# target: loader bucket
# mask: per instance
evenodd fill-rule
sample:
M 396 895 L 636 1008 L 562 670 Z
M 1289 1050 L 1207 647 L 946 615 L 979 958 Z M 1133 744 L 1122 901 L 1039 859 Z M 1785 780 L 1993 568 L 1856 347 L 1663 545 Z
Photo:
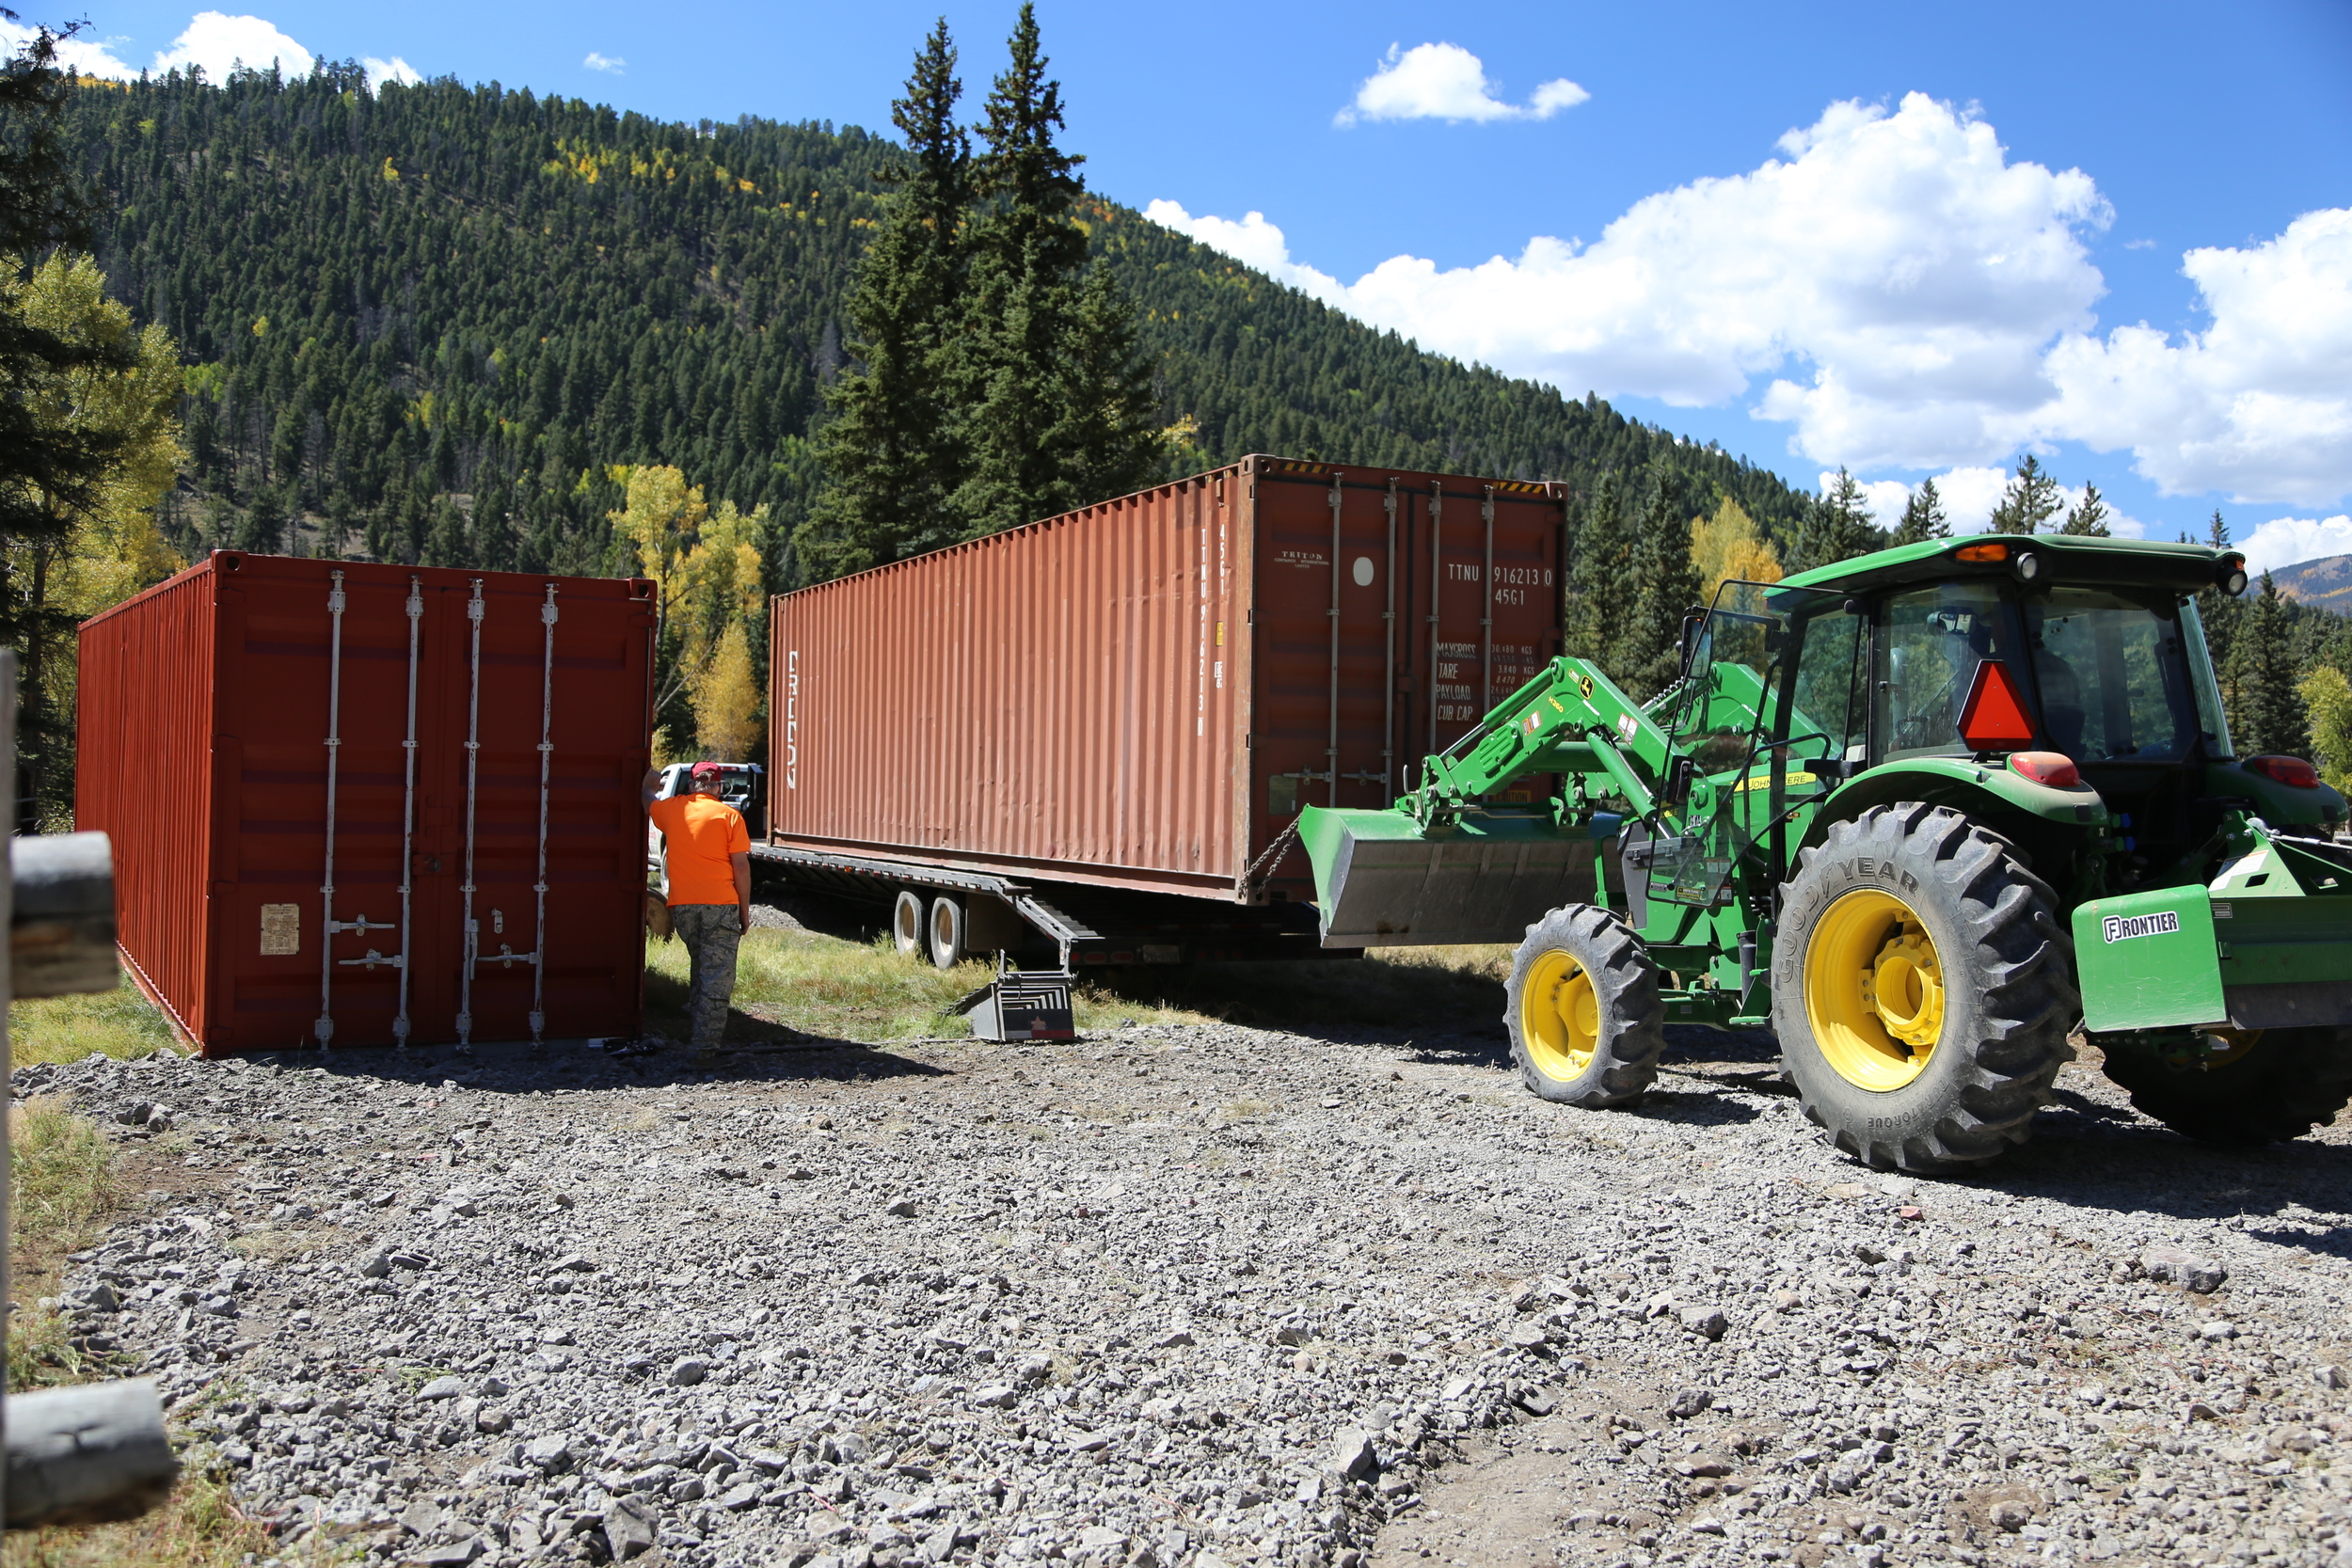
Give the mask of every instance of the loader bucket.
M 1314 869 L 1324 947 L 1519 942 L 1530 925 L 1562 904 L 1599 902 L 1596 881 L 1602 838 L 1614 834 L 1616 818 L 1602 816 L 1595 829 L 1560 830 L 1545 817 L 1469 813 L 1443 828 L 1425 832 L 1400 812 L 1309 807 L 1301 813 L 1300 838 Z

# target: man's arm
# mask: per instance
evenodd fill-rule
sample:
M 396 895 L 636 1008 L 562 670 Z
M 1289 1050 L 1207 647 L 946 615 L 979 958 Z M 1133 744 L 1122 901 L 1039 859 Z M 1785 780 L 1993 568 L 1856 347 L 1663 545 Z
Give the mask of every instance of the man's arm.
M 751 925 L 751 879 L 750 856 L 748 851 L 736 851 L 729 855 L 737 895 L 740 929 L 747 934 Z
M 659 794 L 661 783 L 661 775 L 659 769 L 649 768 L 644 777 L 641 786 L 642 804 L 649 815 Z

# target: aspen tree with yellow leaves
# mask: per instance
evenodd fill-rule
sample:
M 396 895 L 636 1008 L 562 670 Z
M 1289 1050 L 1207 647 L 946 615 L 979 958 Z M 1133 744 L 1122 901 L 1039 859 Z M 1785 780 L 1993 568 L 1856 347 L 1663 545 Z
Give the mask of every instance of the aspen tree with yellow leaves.
M 761 571 L 768 526 L 765 507 L 744 515 L 728 499 L 713 510 L 675 466 L 613 467 L 611 478 L 624 489 L 624 506 L 610 515 L 616 534 L 634 553 L 637 570 L 656 583 L 660 624 L 657 635 L 656 764 L 696 758 L 739 761 L 753 757 L 764 733 L 764 699 L 753 649 L 768 601 Z
M 72 721 L 76 676 L 75 630 L 82 619 L 164 579 L 184 564 L 158 532 L 156 510 L 184 458 L 175 412 L 183 386 L 177 343 L 162 326 L 135 327 L 127 309 L 105 295 L 105 277 L 89 257 L 58 251 L 23 277 L 0 281 L 0 309 L 87 354 L 80 361 L 35 377 L 24 391 L 24 406 L 40 431 L 109 453 L 92 483 L 71 490 L 33 486 L 48 526 L 5 546 L 7 589 L 18 626 L 23 684 L 19 746 L 26 811 L 43 826 L 63 826 L 72 803 Z
M 1713 515 L 1695 518 L 1692 526 L 1692 558 L 1704 592 L 1701 603 L 1711 604 L 1722 584 L 1728 580 L 1776 582 L 1785 575 L 1774 546 L 1748 513 L 1735 500 L 1724 497 Z

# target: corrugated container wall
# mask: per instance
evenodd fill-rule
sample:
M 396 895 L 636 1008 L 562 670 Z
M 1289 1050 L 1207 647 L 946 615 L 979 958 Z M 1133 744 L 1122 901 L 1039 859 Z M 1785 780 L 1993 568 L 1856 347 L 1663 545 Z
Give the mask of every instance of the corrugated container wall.
M 1303 853 L 1249 873 L 1304 804 L 1386 805 L 1423 756 L 1446 746 L 1561 650 L 1563 504 L 1551 485 L 1249 458 L 1235 466 L 778 598 L 773 605 L 771 841 L 787 847 L 1249 902 L 1311 895 Z
M 85 623 L 80 635 L 77 826 L 110 833 L 117 864 L 119 943 L 140 983 L 207 1055 L 316 1044 L 358 1045 L 633 1035 L 642 1020 L 644 827 L 638 784 L 647 765 L 653 585 L 639 581 L 453 571 L 216 552 L 201 564 Z

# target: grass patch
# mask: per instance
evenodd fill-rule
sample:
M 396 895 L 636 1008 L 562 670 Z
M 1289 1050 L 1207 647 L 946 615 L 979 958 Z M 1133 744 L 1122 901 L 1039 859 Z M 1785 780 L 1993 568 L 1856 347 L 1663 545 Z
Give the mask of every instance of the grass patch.
M 114 991 L 13 1002 L 8 1009 L 11 1053 L 14 1067 L 78 1061 L 95 1052 L 118 1058 L 144 1057 L 159 1051 L 180 1051 L 168 1022 L 135 986 L 126 973 Z
M 66 1096 L 39 1096 L 10 1110 L 9 1135 L 12 1148 L 10 1231 L 12 1296 L 24 1305 L 8 1317 L 8 1374 L 10 1387 L 24 1388 L 81 1380 L 92 1373 L 94 1364 L 70 1345 L 58 1315 L 37 1305 L 40 1298 L 56 1296 L 66 1255 L 90 1243 L 124 1196 L 113 1169 L 113 1149 L 96 1125 L 72 1112 Z
M 226 1485 L 204 1471 L 202 1454 L 183 1449 L 183 1475 L 165 1502 L 140 1519 L 117 1524 L 9 1532 L 5 1554 L 6 1568 L 233 1568 L 274 1551 L 268 1531 L 239 1510 Z M 292 1555 L 300 1561 L 305 1554 L 298 1546 Z
M 1512 951 L 1507 945 L 1388 950 L 1360 960 L 1121 968 L 1088 973 L 1073 996 L 1076 1025 L 1082 1034 L 1103 1034 L 1124 1026 L 1222 1022 L 1274 1028 L 1382 1025 L 1454 1029 L 1489 1024 L 1500 1018 Z M 789 1032 L 871 1042 L 968 1036 L 968 1025 L 951 1007 L 993 977 L 993 964 L 974 959 L 946 972 L 898 954 L 886 933 L 861 942 L 812 931 L 759 928 L 746 934 L 739 950 L 729 1041 L 741 1044 L 784 1037 Z M 648 943 L 647 1027 L 676 1039 L 685 1037 L 688 958 L 682 942 Z

